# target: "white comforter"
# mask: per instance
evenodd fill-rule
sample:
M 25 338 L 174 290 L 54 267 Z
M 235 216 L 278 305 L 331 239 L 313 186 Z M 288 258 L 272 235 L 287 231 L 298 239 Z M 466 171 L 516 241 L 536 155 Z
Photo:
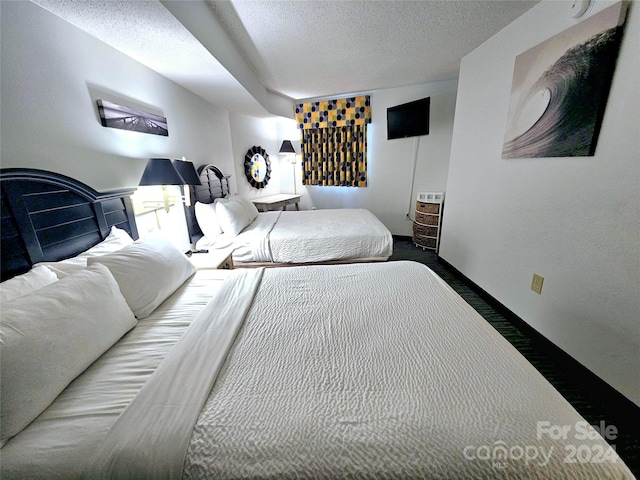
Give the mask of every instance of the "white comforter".
M 233 239 L 223 235 L 215 239 L 203 238 L 198 243 L 197 248 L 212 248 L 231 244 L 235 247 L 233 258 L 235 262 L 313 263 L 359 259 L 387 259 L 392 253 L 393 243 L 391 233 L 377 217 L 366 209 L 329 209 L 325 210 L 279 211 L 261 213 L 252 223 Z
M 171 448 L 187 451 L 182 478 L 324 478 L 347 477 L 372 478 L 634 478 L 627 468 L 601 438 L 588 439 L 576 438 L 576 426 L 585 421 L 522 356 L 440 279 L 422 265 L 410 262 L 270 269 L 251 272 L 261 284 L 235 339 L 228 342 L 228 352 L 188 441 Z M 175 478 L 175 457 L 148 470 L 147 456 L 157 462 L 164 457 L 146 449 L 167 449 L 166 444 L 139 440 L 140 425 L 127 422 L 123 415 L 119 423 L 131 427 L 117 430 L 115 439 L 110 439 L 103 424 L 95 435 L 101 444 L 116 445 L 127 460 L 123 478 Z M 586 449 L 603 462 L 568 462 L 572 446 Z M 555 440 L 540 430 L 539 422 L 571 428 L 566 438 Z M 169 438 L 176 423 L 157 418 L 154 438 Z M 99 458 L 81 461 L 89 479 L 105 472 Z M 195 385 L 204 380 L 194 371 L 187 375 Z M 29 442 L 23 442 L 24 451 L 11 453 L 30 456 Z M 154 394 L 155 403 L 162 403 L 162 388 Z M 5 475 L 5 449 L 32 427 L 28 428 L 2 450 Z M 503 457 L 491 458 L 494 451 L 506 453 Z M 170 399 L 173 386 L 166 387 Z M 221 307 L 233 313 L 234 307 Z

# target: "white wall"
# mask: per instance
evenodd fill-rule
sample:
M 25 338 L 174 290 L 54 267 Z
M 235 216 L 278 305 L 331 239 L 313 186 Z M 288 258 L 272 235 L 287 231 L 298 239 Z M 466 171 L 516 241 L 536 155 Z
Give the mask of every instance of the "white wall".
M 405 218 L 407 212 L 412 216 L 417 192 L 428 191 L 445 191 L 456 98 L 457 80 L 445 82 L 434 83 L 375 91 L 371 93 L 372 121 L 368 128 L 368 186 L 364 188 L 307 186 L 303 190 L 309 205 L 318 208 L 366 208 L 373 212 L 393 234 L 411 236 L 413 223 Z M 387 140 L 386 111 L 389 107 L 431 96 L 430 135 L 403 139 Z M 415 160 L 415 176 L 411 177 Z M 297 149 L 300 140 L 297 134 Z
M 149 157 L 187 158 L 196 164 L 215 163 L 225 170 L 232 169 L 229 113 L 204 101 L 197 96 L 34 4 L 22 2 L 0 2 L 2 27 L 1 36 L 2 83 L 1 88 L 1 167 L 25 167 L 47 169 L 73 177 L 98 190 L 136 186 Z M 104 99 L 143 110 L 161 114 L 168 119 L 169 137 L 123 131 L 101 126 L 96 104 L 96 99 Z
M 280 180 L 281 168 L 281 159 L 278 153 L 281 143 L 278 126 L 280 117 L 257 118 L 244 115 L 231 113 L 230 117 L 232 149 L 232 168 L 223 171 L 232 174 L 232 192 L 250 198 L 281 193 L 281 184 Z M 244 169 L 245 155 L 254 146 L 262 147 L 268 155 L 271 165 L 271 178 L 263 189 L 255 189 L 247 180 Z
M 627 18 L 622 45 L 595 156 L 578 158 L 500 159 L 515 56 L 576 24 L 568 13 L 570 2 L 543 1 L 463 59 L 459 83 L 440 251 L 441 256 L 549 339 L 640 406 L 640 296 L 637 289 L 640 284 L 640 130 L 640 56 L 640 8 L 632 2 Z M 545 276 L 542 296 L 529 290 L 533 272 Z M 594 6 L 592 14 L 612 4 L 599 1 Z

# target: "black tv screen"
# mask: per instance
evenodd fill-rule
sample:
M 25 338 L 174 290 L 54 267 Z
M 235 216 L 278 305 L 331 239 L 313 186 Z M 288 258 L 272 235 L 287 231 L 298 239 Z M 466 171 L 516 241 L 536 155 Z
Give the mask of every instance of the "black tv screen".
M 396 106 L 387 109 L 387 122 L 388 140 L 429 134 L 429 125 L 430 97 L 422 99 Z

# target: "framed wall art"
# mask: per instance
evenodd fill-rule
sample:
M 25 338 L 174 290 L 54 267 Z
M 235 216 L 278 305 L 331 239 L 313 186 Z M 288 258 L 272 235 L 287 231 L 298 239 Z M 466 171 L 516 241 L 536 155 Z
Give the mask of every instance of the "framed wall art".
M 598 13 L 516 57 L 515 61 L 506 131 L 503 145 L 502 158 L 525 158 L 593 156 L 614 72 L 621 40 L 626 11 L 626 2 L 620 2 Z
M 161 116 L 133 109 L 129 107 L 123 106 L 104 100 L 98 99 L 97 104 L 102 126 L 107 127 L 158 135 L 164 136 L 168 136 L 167 118 Z

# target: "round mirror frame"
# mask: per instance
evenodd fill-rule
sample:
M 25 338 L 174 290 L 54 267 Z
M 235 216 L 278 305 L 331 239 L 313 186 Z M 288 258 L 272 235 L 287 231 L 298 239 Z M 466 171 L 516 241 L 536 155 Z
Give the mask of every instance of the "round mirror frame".
M 246 152 L 244 164 L 245 174 L 249 183 L 255 188 L 260 189 L 265 187 L 270 179 L 271 171 L 271 163 L 269 159 L 269 156 L 264 149 L 259 146 L 254 146 Z M 256 169 L 256 162 L 264 163 L 264 165 L 259 165 Z

